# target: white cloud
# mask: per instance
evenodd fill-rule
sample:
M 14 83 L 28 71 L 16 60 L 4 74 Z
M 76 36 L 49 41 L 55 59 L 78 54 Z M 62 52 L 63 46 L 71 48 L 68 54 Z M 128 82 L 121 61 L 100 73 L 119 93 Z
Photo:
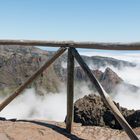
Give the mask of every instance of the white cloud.
M 0 112 L 0 116 L 3 117 L 9 118 L 28 119 L 40 119 L 51 120 L 60 121 L 64 121 L 66 116 L 66 89 L 67 88 L 63 87 L 61 92 L 59 93 L 53 94 L 55 93 L 46 93 L 45 96 L 40 96 L 36 94 L 34 89 L 27 89 L 23 94 L 19 96 L 15 99 L 6 107 Z M 82 85 L 77 86 L 83 88 L 75 88 L 75 95 L 76 94 L 74 98 L 76 98 L 73 100 L 76 100 L 82 97 L 87 94 L 90 94 L 90 91 L 86 85 L 82 83 Z M 0 101 L 3 101 L 3 99 L 0 99 Z M 77 95 L 76 93 L 77 91 L 78 93 Z

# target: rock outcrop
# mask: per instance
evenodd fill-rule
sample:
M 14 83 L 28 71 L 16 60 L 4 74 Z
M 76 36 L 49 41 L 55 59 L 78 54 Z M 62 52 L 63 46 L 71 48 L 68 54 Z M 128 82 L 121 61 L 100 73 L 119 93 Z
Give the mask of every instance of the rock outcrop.
M 110 93 L 114 92 L 112 93 L 116 93 L 118 88 L 118 86 L 120 86 L 128 90 L 128 91 L 135 92 L 140 89 L 139 88 L 139 87 L 127 83 L 112 70 L 108 67 L 107 67 L 104 72 L 101 71 L 97 69 L 98 70 L 91 70 L 92 72 L 99 81 L 105 90 L 106 92 Z M 77 67 L 75 69 L 75 80 L 78 81 L 86 81 L 88 84 L 89 79 L 85 73 L 82 69 L 83 68 Z
M 117 121 L 112 113 L 108 108 L 103 102 L 100 96 L 94 95 L 96 94 L 90 94 L 92 95 L 85 96 L 82 98 L 76 101 L 74 105 L 74 121 L 78 123 L 82 123 L 82 125 L 86 125 L 93 126 L 93 125 L 98 126 L 102 126 L 109 127 L 115 129 L 122 129 L 122 128 Z M 140 127 L 140 112 L 138 109 L 137 111 L 133 110 L 129 110 L 126 108 L 121 107 L 118 103 L 115 103 L 118 108 L 122 114 L 126 119 L 130 125 L 134 128 L 136 127 Z

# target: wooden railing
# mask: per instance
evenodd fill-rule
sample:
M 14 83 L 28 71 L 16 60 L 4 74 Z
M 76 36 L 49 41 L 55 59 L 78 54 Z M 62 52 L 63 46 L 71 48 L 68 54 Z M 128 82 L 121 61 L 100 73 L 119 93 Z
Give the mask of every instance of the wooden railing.
M 138 140 L 137 136 L 118 109 L 111 98 L 105 91 L 99 82 L 93 74 L 76 49 L 77 48 L 87 48 L 94 49 L 115 50 L 140 50 L 140 43 L 127 44 L 107 43 L 96 43 L 82 42 L 84 43 L 79 42 L 67 41 L 69 42 L 64 41 L 60 42 L 52 41 L 42 41 L 22 40 L 0 40 L 0 45 L 11 45 L 36 46 L 45 46 L 60 47 L 56 53 L 42 66 L 30 77 L 8 97 L 0 104 L 0 112 L 29 85 L 32 82 L 46 69 L 60 56 L 66 51 L 64 50 L 68 50 L 67 69 L 67 113 L 66 124 L 66 128 L 68 132 L 71 132 L 72 125 L 73 119 L 73 108 L 74 88 L 74 58 L 75 58 L 82 68 L 89 78 L 91 82 L 96 88 L 102 98 L 104 102 L 112 112 L 114 115 L 131 140 Z
M 43 46 L 47 47 L 45 46 L 54 47 L 65 47 L 63 48 L 67 47 L 80 48 L 95 49 L 112 50 L 140 50 L 140 43 L 126 43 L 128 44 L 120 43 L 103 43 L 87 42 L 82 42 L 66 41 L 51 41 L 35 40 L 0 40 L 0 45 L 18 45 L 35 46 Z

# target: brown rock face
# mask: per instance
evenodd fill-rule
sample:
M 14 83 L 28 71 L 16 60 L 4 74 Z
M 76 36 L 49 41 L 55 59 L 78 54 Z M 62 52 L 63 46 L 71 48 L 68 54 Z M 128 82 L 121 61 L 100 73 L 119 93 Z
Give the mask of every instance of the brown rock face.
M 118 122 L 115 118 L 111 111 L 108 108 L 103 102 L 101 98 L 102 97 L 100 97 L 96 95 L 92 94 L 87 96 L 86 96 L 76 101 L 74 105 L 74 121 L 78 123 L 82 123 L 82 125 L 87 125 L 94 126 L 92 125 L 99 126 L 104 126 L 109 127 L 115 129 L 122 129 Z M 140 127 L 140 112 L 139 110 L 135 111 L 133 110 L 129 110 L 125 108 L 119 106 L 119 104 L 115 103 L 118 108 L 121 112 L 128 122 L 133 128 L 138 127 Z
M 105 90 L 106 92 L 110 93 L 115 92 L 118 86 L 120 85 L 124 88 L 133 92 L 136 92 L 139 88 L 133 85 L 125 83 L 114 71 L 109 68 L 106 68 L 104 72 L 103 72 L 99 70 L 92 70 L 92 72 L 99 81 Z M 89 81 L 88 77 L 87 76 L 82 69 L 83 68 L 77 67 L 75 69 L 75 80 L 78 81 Z
M 111 92 L 114 88 L 115 90 L 115 88 L 117 85 L 122 83 L 123 81 L 116 73 L 109 68 L 106 68 L 105 72 L 104 72 L 100 78 L 100 81 L 102 85 L 107 92 Z
M 40 49 L 30 46 L 0 46 L 0 94 L 8 94 L 20 85 L 36 71 L 44 62 L 48 60 L 48 52 L 40 50 Z M 48 69 L 36 80 L 34 82 L 31 86 L 35 87 L 38 92 L 41 93 L 40 89 L 43 88 L 48 91 L 55 92 L 59 91 L 58 90 L 58 87 L 60 82 L 58 77 L 57 77 L 55 72 L 53 66 Z

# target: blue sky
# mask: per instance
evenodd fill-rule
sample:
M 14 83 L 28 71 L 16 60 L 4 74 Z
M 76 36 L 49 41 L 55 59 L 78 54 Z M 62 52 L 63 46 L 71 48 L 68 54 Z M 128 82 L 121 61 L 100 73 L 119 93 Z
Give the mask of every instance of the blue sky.
M 140 42 L 140 0 L 0 0 L 0 39 L 30 39 L 53 40 L 63 40 L 86 41 L 109 42 Z

